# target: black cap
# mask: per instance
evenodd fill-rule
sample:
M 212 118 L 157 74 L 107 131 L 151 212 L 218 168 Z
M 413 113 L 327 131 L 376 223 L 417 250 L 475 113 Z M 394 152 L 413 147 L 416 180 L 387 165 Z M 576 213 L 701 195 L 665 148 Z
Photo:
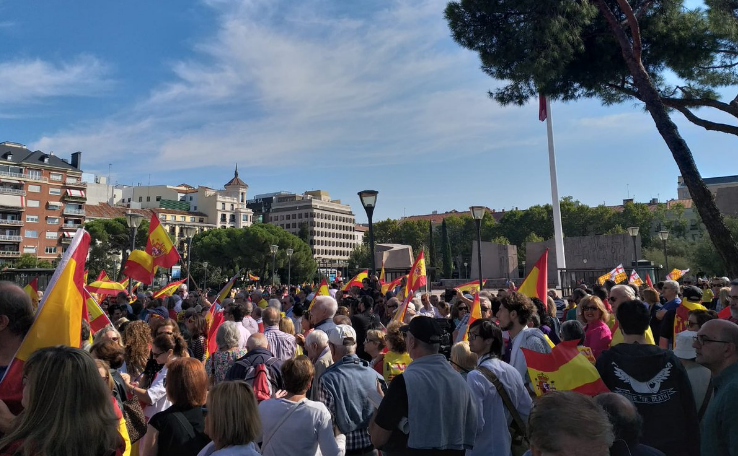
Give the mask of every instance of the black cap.
M 409 324 L 401 327 L 399 331 L 407 332 L 409 331 L 414 337 L 428 344 L 436 344 L 441 342 L 441 337 L 443 333 L 440 325 L 434 318 L 422 316 L 416 316 L 411 320 Z
M 697 302 L 701 301 L 703 294 L 701 289 L 695 286 L 685 286 L 683 289 L 683 294 L 684 298 L 690 300 L 688 301 Z

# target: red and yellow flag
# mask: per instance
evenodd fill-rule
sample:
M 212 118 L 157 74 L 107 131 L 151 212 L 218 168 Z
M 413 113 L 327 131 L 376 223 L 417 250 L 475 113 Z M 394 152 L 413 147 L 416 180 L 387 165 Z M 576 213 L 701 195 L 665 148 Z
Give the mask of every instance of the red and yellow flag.
M 385 295 L 389 290 L 393 290 L 398 286 L 400 285 L 403 278 L 408 276 L 401 276 L 389 283 L 383 283 L 381 286 L 381 290 L 383 295 Z
M 423 250 L 421 250 L 412 267 L 408 275 L 407 288 L 407 295 L 409 296 L 426 284 L 426 270 Z
M 173 244 L 169 236 L 160 223 L 156 213 L 153 213 L 150 221 L 148 237 L 145 252 L 153 258 L 152 265 L 168 268 L 177 264 L 180 260 L 180 256 Z
M 464 328 L 461 328 L 457 338 L 456 342 L 461 341 L 468 341 L 468 334 L 470 326 L 473 322 L 482 318 L 481 311 L 479 295 L 479 291 L 476 291 L 467 323 Z
M 630 275 L 628 283 L 633 284 L 640 287 L 642 284 L 643 286 L 643 281 L 640 277 L 635 269 L 633 269 Z
M 653 288 L 653 284 L 651 280 L 650 275 L 647 274 L 646 277 L 646 283 L 648 287 Z
M 686 330 L 688 322 L 688 315 L 691 310 L 708 310 L 700 303 L 688 301 L 687 299 L 683 299 L 676 310 L 674 321 L 673 341 L 676 341 L 676 334 Z
M 0 400 L 4 400 L 14 414 L 19 413 L 21 408 L 20 401 L 22 394 L 22 369 L 24 363 L 32 353 L 38 349 L 55 345 L 80 346 L 81 328 L 84 305 L 84 267 L 90 244 L 90 234 L 80 228 L 75 235 L 71 244 L 57 267 L 38 308 L 35 320 L 20 346 L 0 383 Z
M 455 290 L 463 292 L 475 293 L 475 292 L 479 291 L 479 282 L 480 281 L 476 280 L 475 281 L 469 282 L 454 288 Z M 482 280 L 482 287 L 486 284 L 486 280 Z
M 123 273 L 128 277 L 139 281 L 145 284 L 151 284 L 153 281 L 155 267 L 153 263 L 153 257 L 142 250 L 134 250 L 129 256 L 124 266 Z
M 257 276 L 249 273 L 248 275 L 248 279 L 251 281 L 258 282 L 260 279 L 261 278 Z
M 522 348 L 531 382 L 537 397 L 552 391 L 575 391 L 588 396 L 592 396 L 609 391 L 595 367 L 577 348 L 578 340 L 561 342 L 553 348 L 550 354 L 545 354 Z
M 28 283 L 24 288 L 24 290 L 31 300 L 34 310 L 37 309 L 39 301 L 38 294 L 38 277 L 36 277 Z
M 153 298 L 158 298 L 166 296 L 172 296 L 177 289 L 182 283 L 186 282 L 186 279 L 182 279 L 182 280 L 168 284 L 153 295 Z
M 325 278 L 323 278 L 319 287 L 310 303 L 308 310 L 308 311 L 311 310 L 314 304 L 317 297 L 320 296 L 330 296 L 330 294 L 327 282 Z
M 120 283 L 113 281 L 96 281 L 87 285 L 87 289 L 92 292 L 103 295 L 116 295 L 120 292 L 127 289 Z
M 666 277 L 667 280 L 678 280 L 691 270 L 690 269 L 682 270 L 677 269 L 673 269 Z
M 398 321 L 403 323 L 405 318 L 409 302 L 412 300 L 413 294 L 408 294 L 401 305 L 392 317 L 391 321 Z
M 378 279 L 380 283 L 380 284 L 384 284 L 385 278 L 385 270 L 384 261 L 383 259 L 382 264 L 380 274 Z
M 212 303 L 213 305 L 221 303 L 227 298 L 231 291 L 233 287 L 238 276 L 240 276 L 240 271 L 237 271 L 235 275 L 228 281 L 220 291 L 217 296 L 216 300 Z
M 104 269 L 102 270 L 101 270 L 98 276 L 97 281 L 109 281 L 111 280 L 107 274 Z
M 521 293 L 530 298 L 537 298 L 545 302 L 547 298 L 548 276 L 547 260 L 548 258 L 548 249 L 546 249 L 533 267 L 517 290 L 518 293 Z
M 216 305 L 212 305 L 206 318 L 209 322 L 209 326 L 207 338 L 207 343 L 208 355 L 211 355 L 218 350 L 217 349 L 216 335 L 219 327 L 224 321 L 223 310 L 215 312 Z
M 364 287 L 363 286 L 362 280 L 368 278 L 368 270 L 364 270 L 351 279 L 348 283 L 347 282 L 341 290 L 344 291 L 350 290 L 351 287 L 355 286 L 360 288 Z
M 95 299 L 85 287 L 85 297 L 86 309 L 88 314 L 88 318 L 87 320 L 90 325 L 92 334 L 93 334 L 109 325 L 112 325 L 112 323 L 105 312 L 104 312 Z

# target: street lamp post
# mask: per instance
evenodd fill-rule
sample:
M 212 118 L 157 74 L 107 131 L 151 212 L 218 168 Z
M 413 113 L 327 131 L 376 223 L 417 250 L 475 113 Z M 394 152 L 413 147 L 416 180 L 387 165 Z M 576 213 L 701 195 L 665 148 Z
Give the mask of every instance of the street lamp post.
M 483 287 L 482 270 L 482 264 L 481 241 L 481 223 L 483 218 L 485 214 L 485 208 L 482 206 L 471 206 L 470 211 L 474 220 L 475 220 L 477 231 L 477 239 L 478 261 L 478 272 L 479 286 L 478 290 L 481 291 Z
M 276 262 L 276 254 L 278 250 L 278 245 L 271 245 L 270 248 L 271 252 L 273 256 L 272 280 L 272 288 L 275 284 L 275 280 Z
M 187 248 L 187 278 L 186 282 L 188 291 L 190 288 L 190 278 L 191 252 L 191 248 L 192 240 L 196 232 L 196 228 L 191 226 L 185 226 L 181 229 L 186 238 Z
M 465 274 L 467 280 L 469 277 L 468 266 L 468 262 L 465 261 L 464 263 L 465 269 Z
M 376 274 L 374 237 L 372 218 L 377 199 L 378 191 L 374 190 L 365 190 L 357 193 L 364 208 L 367 215 L 369 228 L 370 256 L 371 254 L 371 275 Z
M 286 249 L 286 253 L 288 257 L 288 290 L 291 285 L 291 257 L 295 251 L 291 248 Z
M 138 227 L 139 227 L 144 217 L 140 214 L 129 211 L 125 214 L 127 225 L 129 228 L 129 234 L 131 246 L 131 253 L 135 248 L 135 239 Z M 128 287 L 128 292 L 129 296 L 132 294 L 133 280 L 129 280 Z
M 663 251 L 665 258 L 665 263 L 667 274 L 670 272 L 668 261 L 668 257 L 666 245 L 669 234 L 669 231 L 665 230 L 661 230 L 658 234 L 659 237 L 662 242 L 663 247 Z
M 627 229 L 630 236 L 632 237 L 634 249 L 634 258 L 633 267 L 636 268 L 638 264 L 637 251 L 636 240 L 639 233 L 639 228 L 638 226 L 634 226 L 632 227 L 628 227 Z
M 207 271 L 208 266 L 208 262 L 206 261 L 203 262 L 204 270 L 204 275 L 203 288 L 206 293 L 207 291 L 207 275 L 208 269 Z

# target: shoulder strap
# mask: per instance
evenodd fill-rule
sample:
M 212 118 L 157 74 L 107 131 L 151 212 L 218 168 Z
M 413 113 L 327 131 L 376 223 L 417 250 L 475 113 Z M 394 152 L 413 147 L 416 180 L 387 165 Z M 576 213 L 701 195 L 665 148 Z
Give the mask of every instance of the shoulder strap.
M 176 418 L 187 433 L 189 438 L 195 438 L 196 434 L 193 426 L 189 423 L 181 412 L 175 412 L 171 415 Z
M 525 433 L 526 431 L 526 427 L 525 423 L 512 403 L 511 399 L 497 376 L 489 369 L 483 366 L 478 366 L 477 368 L 495 387 L 502 400 L 504 405 L 512 417 L 519 430 Z
M 300 406 L 304 404 L 305 399 L 302 399 L 290 408 L 282 417 L 275 427 L 271 431 L 268 435 L 266 435 L 262 441 L 261 446 L 262 453 L 269 443 L 276 432 L 281 426 Z
M 713 386 L 712 377 L 710 377 L 706 392 L 701 406 L 698 412 L 698 422 L 700 422 L 707 409 L 709 404 L 712 397 L 713 390 Z

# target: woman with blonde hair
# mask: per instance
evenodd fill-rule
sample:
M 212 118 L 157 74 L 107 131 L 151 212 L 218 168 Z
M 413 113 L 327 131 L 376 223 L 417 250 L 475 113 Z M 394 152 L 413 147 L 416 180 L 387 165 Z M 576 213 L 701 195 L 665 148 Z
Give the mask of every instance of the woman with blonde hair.
M 404 372 L 406 368 L 413 360 L 407 352 L 404 334 L 400 331 L 401 323 L 393 320 L 388 326 L 385 338 L 388 350 L 384 355 L 383 364 L 383 375 L 387 384 L 388 384 L 398 375 Z
M 461 374 L 466 379 L 468 373 L 476 368 L 478 360 L 478 355 L 470 351 L 469 342 L 467 341 L 461 341 L 454 344 L 451 349 L 450 356 L 450 363 L 453 369 Z
M 213 440 L 201 450 L 198 456 L 261 456 L 256 449 L 254 442 L 261 434 L 261 420 L 256 399 L 252 389 L 245 381 L 227 381 L 216 385 L 209 393 L 207 399 L 207 407 L 208 413 L 205 419 L 205 433 Z
M 589 347 L 592 351 L 594 357 L 597 358 L 603 351 L 608 349 L 613 336 L 607 324 L 610 316 L 601 300 L 596 296 L 592 295 L 588 295 L 580 301 L 577 311 L 579 321 L 585 325 L 584 329 L 585 333 L 584 346 Z
M 123 340 L 125 348 L 125 352 L 124 357 L 125 361 L 124 365 L 121 369 L 121 372 L 128 373 L 131 377 L 136 378 L 143 373 L 149 358 L 151 341 L 151 331 L 148 325 L 142 321 L 134 321 L 125 327 L 123 335 Z
M 50 456 L 92 456 L 123 455 L 126 450 L 127 431 L 123 437 L 119 431 L 121 415 L 114 402 L 109 389 L 101 379 L 101 375 L 95 362 L 89 354 L 80 349 L 62 346 L 38 349 L 27 359 L 23 367 L 23 377 L 24 381 L 22 403 L 24 410 L 14 421 L 11 429 L 0 441 L 0 454 L 23 456 L 39 455 Z
M 367 335 L 364 341 L 364 351 L 371 357 L 370 366 L 374 368 L 379 374 L 383 374 L 383 363 L 384 355 L 387 350 L 386 348 L 385 333 L 379 330 L 368 330 Z

